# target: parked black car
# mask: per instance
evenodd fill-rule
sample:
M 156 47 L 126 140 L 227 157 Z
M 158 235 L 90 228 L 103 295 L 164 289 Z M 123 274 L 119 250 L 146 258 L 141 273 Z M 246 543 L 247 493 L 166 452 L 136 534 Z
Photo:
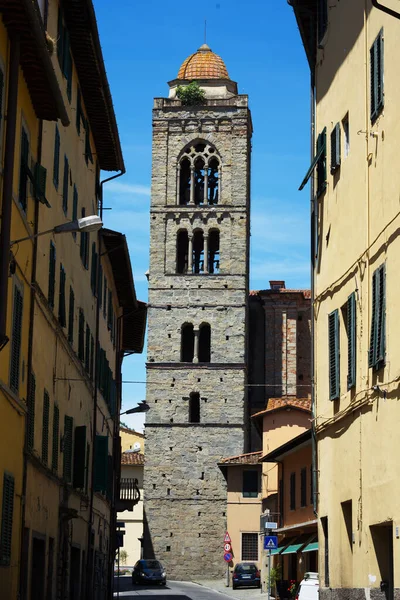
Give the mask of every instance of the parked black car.
M 232 578 L 232 588 L 235 589 L 240 586 L 254 586 L 260 588 L 261 583 L 260 576 L 260 571 L 255 563 L 237 563 L 234 568 Z
M 156 560 L 138 560 L 134 567 L 132 573 L 132 584 L 151 583 L 158 583 L 162 585 L 166 585 L 166 574 L 165 570 L 160 562 Z

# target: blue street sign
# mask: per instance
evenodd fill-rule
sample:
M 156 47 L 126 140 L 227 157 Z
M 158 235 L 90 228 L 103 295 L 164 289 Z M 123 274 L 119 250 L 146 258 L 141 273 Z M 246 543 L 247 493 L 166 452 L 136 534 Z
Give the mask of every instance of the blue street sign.
M 277 548 L 278 546 L 278 537 L 276 536 L 265 536 L 264 539 L 264 549 L 267 550 L 272 550 Z
M 224 554 L 224 559 L 226 562 L 230 562 L 232 560 L 233 556 L 231 552 L 228 552 Z

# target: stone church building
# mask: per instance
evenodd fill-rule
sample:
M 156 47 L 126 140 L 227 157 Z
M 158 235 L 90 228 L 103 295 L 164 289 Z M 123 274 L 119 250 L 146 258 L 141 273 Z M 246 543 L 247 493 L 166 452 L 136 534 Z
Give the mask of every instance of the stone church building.
M 153 155 L 152 176 L 147 383 L 147 401 L 152 409 L 147 413 L 146 433 L 144 557 L 161 559 L 169 578 L 189 579 L 207 573 L 208 579 L 224 575 L 223 540 L 226 529 L 226 482 L 217 464 L 221 457 L 240 454 L 249 450 L 249 413 L 246 386 L 249 249 L 250 161 L 252 126 L 247 95 L 238 95 L 236 83 L 230 79 L 224 62 L 205 44 L 183 62 L 176 79 L 169 83 L 169 98 L 155 98 L 153 113 Z M 205 92 L 205 102 L 195 106 L 185 106 L 176 96 L 177 85 L 186 86 L 195 79 Z

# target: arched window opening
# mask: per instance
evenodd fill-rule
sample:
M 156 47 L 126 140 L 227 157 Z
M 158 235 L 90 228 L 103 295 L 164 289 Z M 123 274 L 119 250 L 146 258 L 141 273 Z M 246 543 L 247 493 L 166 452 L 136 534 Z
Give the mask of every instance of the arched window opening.
M 177 263 L 176 265 L 177 273 L 186 273 L 188 269 L 188 233 L 185 229 L 178 232 L 177 239 Z
M 189 158 L 183 158 L 180 164 L 180 168 L 179 183 L 180 187 L 179 194 L 179 205 L 185 205 L 189 204 L 190 200 L 191 180 L 191 169 L 190 162 Z
M 203 231 L 199 230 L 194 232 L 193 239 L 193 248 L 192 273 L 198 274 L 204 272 L 204 238 Z
M 201 205 L 205 202 L 204 193 L 204 180 L 205 170 L 204 172 L 205 163 L 202 158 L 197 158 L 195 162 L 194 177 L 194 184 L 195 188 L 194 201 L 196 205 Z
M 194 392 L 190 394 L 189 401 L 189 422 L 192 423 L 200 423 L 200 394 L 198 393 L 194 393 Z
M 194 335 L 193 324 L 185 323 L 181 329 L 181 362 L 193 362 L 194 352 Z
M 208 249 L 208 270 L 210 274 L 214 274 L 219 273 L 220 269 L 220 235 L 218 230 L 211 230 L 209 234 Z
M 199 353 L 198 355 L 199 363 L 209 363 L 211 360 L 211 326 L 207 323 L 203 323 L 199 329 Z
M 208 179 L 207 200 L 209 205 L 213 205 L 218 204 L 219 188 L 219 161 L 214 157 L 209 161 L 208 170 Z

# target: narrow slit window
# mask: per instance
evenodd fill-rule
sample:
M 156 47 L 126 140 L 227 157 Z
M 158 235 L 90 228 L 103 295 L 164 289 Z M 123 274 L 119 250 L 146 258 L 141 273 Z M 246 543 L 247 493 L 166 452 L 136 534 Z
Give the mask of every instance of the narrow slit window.
M 188 233 L 185 229 L 178 232 L 177 239 L 177 262 L 176 269 L 177 267 L 177 272 L 182 274 L 187 273 L 188 267 Z
M 194 333 L 193 324 L 185 323 L 181 329 L 181 362 L 193 362 L 194 352 Z
M 194 274 L 199 274 L 204 272 L 204 238 L 203 231 L 198 230 L 194 232 L 193 239 L 193 247 L 192 270 Z
M 209 363 L 211 360 L 211 326 L 207 323 L 202 323 L 199 329 L 199 354 L 198 358 L 200 363 Z
M 184 158 L 180 164 L 180 180 L 179 203 L 181 205 L 186 205 L 190 202 L 191 188 L 191 166 L 189 158 Z
M 211 230 L 209 234 L 208 264 L 208 272 L 211 274 L 215 274 L 220 272 L 220 234 L 218 230 Z
M 189 399 L 189 422 L 192 423 L 200 423 L 200 394 L 198 393 L 191 393 Z

